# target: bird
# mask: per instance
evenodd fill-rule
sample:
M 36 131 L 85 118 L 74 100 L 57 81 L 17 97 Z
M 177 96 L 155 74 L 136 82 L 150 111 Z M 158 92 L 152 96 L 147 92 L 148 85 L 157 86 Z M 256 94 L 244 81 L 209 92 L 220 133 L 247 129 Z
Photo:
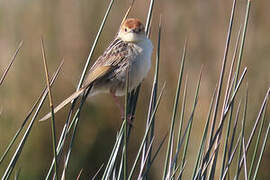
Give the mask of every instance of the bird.
M 61 109 L 70 102 L 88 90 L 89 90 L 88 97 L 101 93 L 109 93 L 112 95 L 120 109 L 122 116 L 124 112 L 124 109 L 121 105 L 118 97 L 125 96 L 127 75 L 128 73 L 128 92 L 130 92 L 140 84 L 147 75 L 151 67 L 151 59 L 153 48 L 151 40 L 147 37 L 144 24 L 138 18 L 127 18 L 121 25 L 115 37 L 103 53 L 95 62 L 90 69 L 80 89 L 67 98 L 54 109 L 54 113 L 58 112 Z M 44 121 L 51 117 L 51 113 L 49 113 L 39 120 Z

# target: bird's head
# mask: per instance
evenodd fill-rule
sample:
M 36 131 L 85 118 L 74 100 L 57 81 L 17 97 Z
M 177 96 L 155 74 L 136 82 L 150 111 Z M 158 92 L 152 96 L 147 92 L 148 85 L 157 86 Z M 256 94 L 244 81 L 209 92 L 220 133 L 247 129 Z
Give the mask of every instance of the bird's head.
M 120 37 L 123 41 L 128 42 L 139 42 L 143 40 L 145 40 L 146 37 L 145 30 L 144 26 L 139 19 L 133 18 L 129 18 L 125 20 L 121 26 L 119 31 L 118 33 L 118 37 Z

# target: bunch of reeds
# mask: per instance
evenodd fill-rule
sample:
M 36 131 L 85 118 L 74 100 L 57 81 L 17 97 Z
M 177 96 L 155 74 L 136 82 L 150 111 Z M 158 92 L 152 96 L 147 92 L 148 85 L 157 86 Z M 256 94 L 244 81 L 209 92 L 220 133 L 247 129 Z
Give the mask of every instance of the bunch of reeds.
M 200 87 L 203 70 L 199 73 L 196 89 L 193 100 L 187 99 L 187 88 L 190 83 L 188 76 L 185 72 L 186 56 L 188 52 L 188 42 L 186 41 L 182 51 L 182 55 L 179 59 L 180 64 L 175 94 L 171 116 L 170 126 L 167 134 L 161 135 L 155 129 L 156 114 L 163 97 L 163 91 L 167 88 L 164 82 L 159 82 L 160 56 L 162 29 L 162 21 L 159 22 L 157 48 L 154 54 L 155 64 L 155 72 L 152 87 L 151 96 L 149 104 L 142 108 L 148 108 L 148 113 L 145 128 L 136 157 L 131 164 L 127 164 L 129 157 L 127 152 L 132 134 L 132 125 L 127 122 L 127 116 L 135 116 L 137 100 L 140 94 L 140 86 L 132 92 L 125 95 L 125 117 L 119 130 L 116 134 L 116 139 L 108 161 L 101 165 L 100 169 L 92 179 L 136 179 L 150 179 L 149 174 L 157 156 L 161 156 L 159 152 L 162 148 L 166 148 L 163 167 L 163 176 L 159 179 L 182 179 L 186 177 L 193 179 L 256 179 L 258 173 L 269 134 L 270 122 L 265 121 L 265 114 L 270 94 L 270 88 L 268 89 L 260 106 L 251 132 L 247 131 L 245 126 L 248 115 L 248 85 L 243 83 L 249 67 L 245 67 L 241 73 L 239 68 L 243 66 L 242 57 L 244 51 L 251 1 L 247 1 L 244 21 L 239 28 L 237 42 L 231 42 L 232 28 L 234 24 L 236 0 L 234 0 L 232 5 L 230 18 L 221 66 L 217 85 L 213 93 L 208 113 L 205 117 L 204 130 L 199 137 L 201 140 L 195 162 L 188 161 L 189 157 L 190 139 L 194 117 L 199 110 L 197 104 L 200 98 Z M 50 89 L 62 67 L 63 60 L 50 79 L 47 66 L 46 53 L 42 39 L 41 44 L 46 80 L 46 86 L 27 115 L 7 147 L 5 152 L 1 155 L 0 166 L 7 156 L 22 130 L 26 129 L 16 148 L 2 177 L 3 180 L 10 178 L 32 129 L 33 125 L 38 120 L 37 116 L 48 95 L 52 116 L 51 120 L 52 144 L 51 148 L 54 155 L 45 179 L 69 179 L 66 175 L 69 166 L 73 148 L 79 122 L 81 118 L 80 114 L 86 98 L 87 94 L 80 99 L 75 99 L 72 103 L 60 136 L 56 137 L 55 128 L 53 96 Z M 111 0 L 87 59 L 77 89 L 81 87 L 91 59 L 107 18 L 115 1 Z M 153 9 L 155 1 L 151 0 L 146 25 L 146 32 L 149 37 Z M 0 88 L 23 43 L 21 41 L 9 65 L 0 80 Z M 187 162 L 193 165 L 192 174 L 184 176 Z M 164 137 L 157 147 L 153 148 L 156 135 Z M 228 53 L 230 49 L 234 49 L 233 58 L 228 61 Z M 193 101 L 192 110 L 187 110 L 187 101 Z M 188 120 L 184 122 L 184 116 L 187 112 L 191 112 Z M 246 89 L 244 94 L 238 94 L 241 87 Z M 59 161 L 64 159 L 64 167 L 59 167 Z M 68 146 L 67 153 L 63 154 L 63 146 Z M 226 78 L 225 69 L 229 67 L 229 73 Z M 15 174 L 16 179 L 20 178 L 18 170 Z M 235 101 L 236 97 L 241 98 L 240 102 Z M 253 151 L 249 148 L 255 143 Z M 67 137 L 71 137 L 71 141 L 66 141 Z M 232 163 L 237 168 L 231 169 Z M 221 99 L 223 91 L 225 98 Z M 264 133 L 263 126 L 267 127 Z M 80 106 L 76 109 L 76 103 Z M 182 95 L 182 102 L 179 102 Z M 216 168 L 219 163 L 220 168 Z

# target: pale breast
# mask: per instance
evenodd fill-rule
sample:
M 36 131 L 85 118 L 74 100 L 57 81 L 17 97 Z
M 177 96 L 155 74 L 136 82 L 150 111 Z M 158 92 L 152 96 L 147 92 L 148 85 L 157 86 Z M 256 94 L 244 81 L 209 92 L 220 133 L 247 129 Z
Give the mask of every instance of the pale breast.
M 136 49 L 136 55 L 132 61 L 130 65 L 129 80 L 129 91 L 131 91 L 138 86 L 147 75 L 150 69 L 151 65 L 151 58 L 153 47 L 151 41 L 148 39 L 145 40 L 140 42 L 136 44 L 134 44 L 134 48 Z M 121 87 L 119 87 L 116 92 L 117 97 L 118 96 L 122 96 L 125 95 L 125 88 Z

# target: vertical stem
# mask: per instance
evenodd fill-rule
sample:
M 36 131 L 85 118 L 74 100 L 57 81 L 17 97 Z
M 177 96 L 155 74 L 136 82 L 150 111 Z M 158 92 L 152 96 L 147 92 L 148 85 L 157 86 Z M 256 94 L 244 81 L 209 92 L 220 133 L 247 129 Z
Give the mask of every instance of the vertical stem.
M 45 71 L 46 77 L 46 81 L 48 89 L 48 94 L 49 98 L 50 108 L 52 114 L 51 121 L 51 126 L 53 146 L 54 159 L 55 159 L 54 163 L 54 167 L 56 176 L 56 180 L 58 180 L 58 167 L 57 160 L 56 143 L 56 137 L 55 126 L 54 109 L 52 97 L 50 86 L 49 78 L 48 69 L 46 58 L 46 56 L 44 48 L 44 43 L 42 38 L 41 40 L 42 54 L 43 60 Z
M 123 149 L 124 153 L 123 151 L 124 157 L 123 156 L 124 163 L 124 180 L 128 179 L 127 178 L 127 130 L 128 114 L 128 107 L 127 109 L 128 104 L 128 100 L 129 84 L 129 72 L 130 68 L 129 66 L 127 70 L 126 81 L 126 87 L 125 104 L 125 114 L 124 131 L 124 144 Z M 130 119 L 131 121 L 131 118 Z
M 221 96 L 221 93 L 226 66 L 228 53 L 230 45 L 231 36 L 234 18 L 235 10 L 236 0 L 233 0 L 233 3 L 231 11 L 230 20 L 228 28 L 226 42 L 225 46 L 223 59 L 222 66 L 219 79 L 219 83 L 217 91 L 217 94 L 213 116 L 212 126 L 210 134 L 210 138 L 209 145 L 212 140 L 216 122 L 218 109 Z M 216 165 L 218 154 L 219 146 L 217 146 L 217 142 L 216 140 L 215 148 L 217 148 L 217 150 L 214 156 L 212 163 L 210 167 L 210 173 L 209 177 L 210 179 L 214 179 Z M 224 107 L 223 106 L 220 121 L 220 125 L 224 123 L 222 123 L 223 117 Z M 223 128 L 221 126 L 221 130 L 219 136 L 218 134 L 218 139 L 222 138 L 221 137 L 222 131 Z

